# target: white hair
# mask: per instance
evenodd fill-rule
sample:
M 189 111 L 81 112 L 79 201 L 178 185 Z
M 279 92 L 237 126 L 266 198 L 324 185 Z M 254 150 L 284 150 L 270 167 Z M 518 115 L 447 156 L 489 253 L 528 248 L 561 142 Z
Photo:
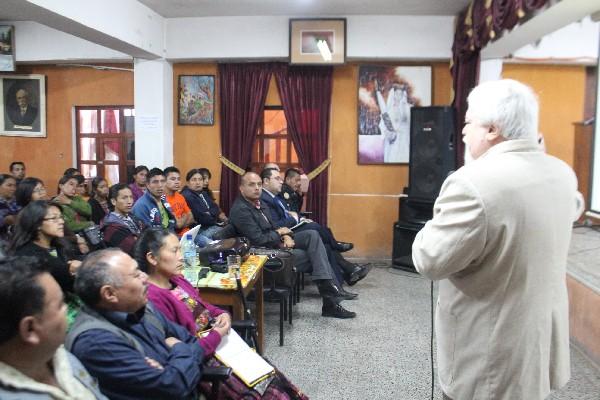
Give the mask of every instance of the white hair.
M 538 119 L 539 109 L 537 97 L 531 88 L 515 80 L 505 79 L 504 80 L 490 81 L 481 84 L 474 88 L 468 96 L 469 116 L 476 119 L 483 125 L 496 127 L 501 135 L 507 140 L 520 139 L 536 140 L 538 135 Z

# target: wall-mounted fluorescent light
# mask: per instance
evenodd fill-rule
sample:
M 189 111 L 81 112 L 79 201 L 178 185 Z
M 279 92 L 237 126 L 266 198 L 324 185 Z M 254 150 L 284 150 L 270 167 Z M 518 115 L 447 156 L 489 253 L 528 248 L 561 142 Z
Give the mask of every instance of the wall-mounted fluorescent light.
M 330 50 L 326 41 L 322 39 L 318 40 L 317 41 L 317 46 L 322 56 L 325 61 L 331 61 L 332 59 L 332 54 Z

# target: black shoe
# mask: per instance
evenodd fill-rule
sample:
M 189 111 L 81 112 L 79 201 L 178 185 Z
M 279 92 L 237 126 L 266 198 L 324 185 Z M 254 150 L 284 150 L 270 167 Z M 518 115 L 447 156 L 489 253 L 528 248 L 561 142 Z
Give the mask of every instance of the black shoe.
M 334 302 L 328 301 L 324 298 L 322 309 L 322 317 L 330 317 L 343 319 L 347 319 L 356 317 L 356 313 L 349 311 L 345 309 L 339 304 Z
M 328 298 L 338 302 L 346 299 L 345 298 L 338 287 L 331 279 L 327 280 L 319 280 L 315 281 L 320 295 L 324 298 Z
M 350 250 L 354 247 L 353 243 L 343 242 L 336 242 L 334 246 L 333 247 L 334 250 L 339 252 L 341 253 L 346 252 Z
M 355 269 L 345 280 L 346 282 L 349 286 L 353 286 L 354 285 L 367 276 L 371 269 L 371 265 L 363 265 L 365 266 L 360 266 Z
M 346 291 L 343 287 L 341 289 L 340 287 L 340 292 L 345 300 L 353 300 L 358 298 L 358 294 Z

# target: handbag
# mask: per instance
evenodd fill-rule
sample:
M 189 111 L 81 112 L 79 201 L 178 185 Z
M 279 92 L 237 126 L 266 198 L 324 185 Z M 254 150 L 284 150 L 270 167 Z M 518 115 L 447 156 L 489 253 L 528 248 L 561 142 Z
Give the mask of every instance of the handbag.
M 214 270 L 218 270 L 217 272 L 227 272 L 227 256 L 232 255 L 238 255 L 244 258 L 248 252 L 250 247 L 248 241 L 245 237 L 235 237 L 237 238 L 232 238 L 214 241 L 204 247 L 198 249 L 198 255 L 201 266 L 209 266 Z
M 250 254 L 257 255 L 266 255 L 268 258 L 263 268 L 264 268 L 265 273 L 263 277 L 265 286 L 272 285 L 286 287 L 291 287 L 294 285 L 296 273 L 293 261 L 293 254 L 287 250 L 251 247 L 249 251 Z

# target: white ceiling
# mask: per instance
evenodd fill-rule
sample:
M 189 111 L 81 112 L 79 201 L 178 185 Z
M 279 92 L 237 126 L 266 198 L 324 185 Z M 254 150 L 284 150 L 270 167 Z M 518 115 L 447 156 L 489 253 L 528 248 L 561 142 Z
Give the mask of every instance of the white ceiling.
M 468 4 L 470 0 L 137 0 L 165 18 L 217 16 L 276 16 L 281 15 L 315 17 L 353 15 L 446 15 L 451 16 L 456 15 Z

